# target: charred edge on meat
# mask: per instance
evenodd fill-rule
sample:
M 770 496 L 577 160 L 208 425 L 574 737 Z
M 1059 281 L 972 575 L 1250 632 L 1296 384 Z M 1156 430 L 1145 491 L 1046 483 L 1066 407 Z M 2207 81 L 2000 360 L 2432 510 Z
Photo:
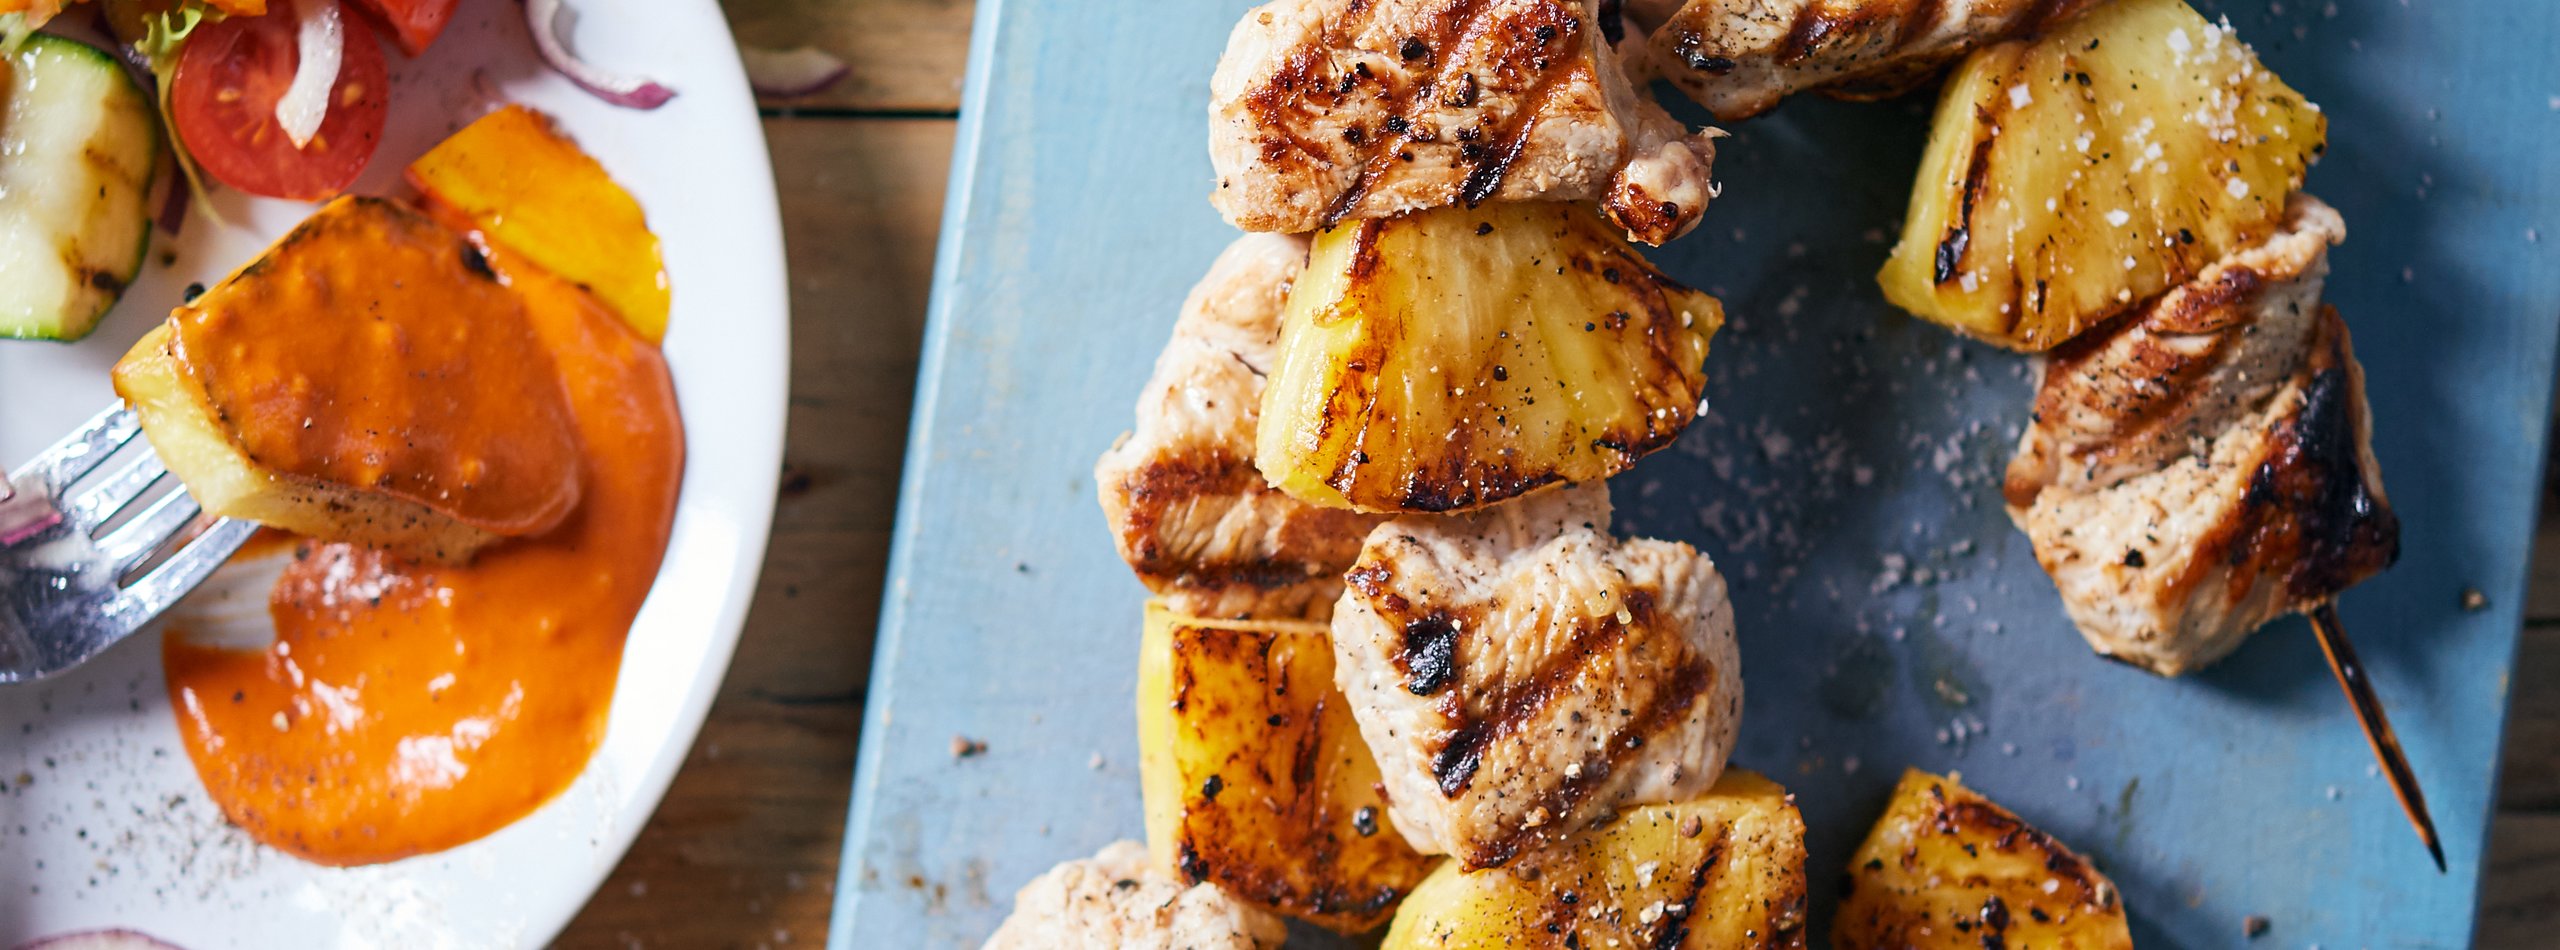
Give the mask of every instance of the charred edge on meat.
M 2322 601 L 2394 564 L 2399 554 L 2399 521 L 2377 488 L 2367 482 L 2361 442 L 2367 426 L 2361 381 L 2344 325 L 2326 305 L 2320 315 L 2324 348 L 2314 356 L 2300 409 L 2279 433 L 2269 456 L 2253 474 L 2245 499 L 2249 543 L 2233 546 L 2235 556 L 2293 551 L 2285 576 L 2287 595 L 2297 604 Z

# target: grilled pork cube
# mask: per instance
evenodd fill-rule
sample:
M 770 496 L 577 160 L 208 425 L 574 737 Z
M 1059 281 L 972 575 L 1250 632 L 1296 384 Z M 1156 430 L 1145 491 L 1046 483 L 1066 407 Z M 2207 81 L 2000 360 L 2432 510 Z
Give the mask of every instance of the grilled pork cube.
M 1422 853 L 1448 853 L 1470 870 L 1502 865 L 1526 847 L 1573 834 L 1619 808 L 1691 799 L 1714 786 L 1735 738 L 1743 699 L 1731 610 L 1723 581 L 1708 558 L 1684 544 L 1611 538 L 1606 487 L 1589 484 L 1552 491 L 1473 514 L 1392 520 L 1371 533 L 1332 620 L 1337 680 L 1381 769 L 1397 829 Z
M 984 945 L 989 950 L 1271 950 L 1280 946 L 1286 936 L 1285 925 L 1275 916 L 1247 906 L 1210 885 L 1185 886 L 1149 869 L 1145 847 L 1132 840 L 1108 845 L 1093 858 L 1064 862 L 1016 892 L 1014 911 Z
M 1692 133 L 1633 85 L 1607 37 L 1599 0 L 1276 0 L 1248 12 L 1233 32 L 1211 83 L 1211 156 L 1220 182 L 1212 200 L 1231 223 L 1249 231 L 1308 232 L 1338 223 L 1451 204 L 1501 200 L 1598 201 L 1633 238 L 1657 245 L 1692 228 L 1711 196 L 1712 132 Z
M 2390 566 L 2398 554 L 2398 521 L 2388 503 L 2370 447 L 2370 421 L 2362 376 L 2344 323 L 2325 305 L 2313 318 L 2306 353 L 2269 399 L 2189 454 L 2103 488 L 2042 487 L 2029 498 L 2012 499 L 2011 518 L 2027 533 L 2077 627 L 2100 654 L 2175 676 L 2220 659 L 2263 623 L 2323 601 Z M 2026 435 L 2028 450 L 2047 435 L 2041 422 Z M 2046 388 L 2071 383 L 2050 373 Z M 2140 324 L 2126 324 L 2116 332 L 2139 332 Z
M 1303 238 L 1258 234 L 1241 237 L 1222 254 L 1187 299 L 1173 333 L 1137 406 L 1136 429 L 1101 457 L 1095 475 L 1102 506 L 1120 552 L 1143 582 L 1177 612 L 1203 617 L 1324 618 L 1340 589 L 1340 575 L 1358 555 L 1360 540 L 1381 518 L 1306 504 L 1269 486 L 1255 467 L 1254 446 L 1266 374 L 1276 359 L 1281 317 L 1291 285 L 1306 264 L 1306 243 Z
M 2283 231 L 2216 264 L 2107 331 L 2087 335 L 2052 352 L 2035 399 L 2035 425 L 2008 471 L 2006 494 L 2022 507 L 2047 485 L 2082 491 L 2107 487 L 2185 457 L 2267 403 L 2307 354 L 2327 270 L 2327 248 L 2345 238 L 2344 222 L 2333 208 L 2307 195 L 2293 197 Z
M 1766 111 L 1787 95 L 1813 90 L 1844 99 L 1882 99 L 1914 88 L 1947 63 L 1980 45 L 2034 33 L 2094 5 L 2098 0 L 1686 0 L 1628 0 L 1630 16 L 1649 29 L 1649 60 L 1660 73 L 1722 120 L 1734 121 Z

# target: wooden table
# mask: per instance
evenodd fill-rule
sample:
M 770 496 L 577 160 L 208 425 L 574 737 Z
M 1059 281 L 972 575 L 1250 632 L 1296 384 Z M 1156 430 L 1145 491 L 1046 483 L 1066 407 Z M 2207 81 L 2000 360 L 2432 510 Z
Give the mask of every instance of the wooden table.
M 740 43 L 777 48 L 811 44 L 847 60 L 853 73 L 833 88 L 799 100 L 766 103 L 765 127 L 781 193 L 792 277 L 794 355 L 786 468 L 772 541 L 747 629 L 712 714 L 668 796 L 622 864 L 562 937 L 564 947 L 785 947 L 822 943 L 829 917 L 922 327 L 971 21 L 971 0 L 723 0 Z M 2560 520 L 2548 499 L 2524 641 L 2479 939 L 2481 946 L 2532 946 L 2560 926 Z

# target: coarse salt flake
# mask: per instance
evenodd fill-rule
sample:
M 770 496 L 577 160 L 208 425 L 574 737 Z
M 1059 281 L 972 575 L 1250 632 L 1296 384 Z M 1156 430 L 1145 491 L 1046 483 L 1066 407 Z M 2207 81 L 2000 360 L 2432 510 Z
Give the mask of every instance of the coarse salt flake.
M 2111 227 L 2123 227 L 2129 222 L 2130 216 L 2128 212 L 2122 209 L 2115 209 L 2106 213 L 2105 220 Z
M 2226 190 L 2232 198 L 2237 199 L 2245 198 L 2249 194 L 2250 188 L 2248 182 L 2241 178 L 2234 177 L 2226 182 Z

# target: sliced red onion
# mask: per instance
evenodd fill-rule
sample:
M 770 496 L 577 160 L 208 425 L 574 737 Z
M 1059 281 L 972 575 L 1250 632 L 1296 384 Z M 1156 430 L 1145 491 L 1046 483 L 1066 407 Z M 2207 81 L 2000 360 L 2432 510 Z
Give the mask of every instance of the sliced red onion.
M 60 521 L 59 513 L 52 505 L 33 498 L 10 503 L 15 494 L 4 474 L 0 474 L 0 546 L 13 545 L 47 531 Z
M 279 124 L 297 149 L 306 147 L 322 126 L 342 63 L 345 40 L 343 22 L 336 0 L 292 0 L 293 11 L 298 21 L 298 67 L 289 85 L 274 107 Z
M 179 235 L 191 203 L 191 189 L 188 175 L 181 174 L 169 177 L 162 205 L 157 216 L 157 225 L 171 236 Z
M 771 97 L 796 97 L 814 93 L 834 84 L 849 73 L 849 68 L 841 59 L 815 48 L 804 46 L 786 50 L 773 50 L 742 45 L 740 52 L 745 71 L 755 92 Z
M 20 945 L 18 950 L 179 950 L 175 946 L 137 931 L 122 929 L 109 929 L 66 934 L 36 940 Z
M 578 59 L 569 48 L 566 38 L 574 29 L 576 14 L 563 0 L 525 0 L 528 25 L 538 51 L 546 63 L 583 89 L 614 105 L 640 109 L 655 109 L 674 97 L 674 90 L 642 77 L 626 76 L 605 71 Z

